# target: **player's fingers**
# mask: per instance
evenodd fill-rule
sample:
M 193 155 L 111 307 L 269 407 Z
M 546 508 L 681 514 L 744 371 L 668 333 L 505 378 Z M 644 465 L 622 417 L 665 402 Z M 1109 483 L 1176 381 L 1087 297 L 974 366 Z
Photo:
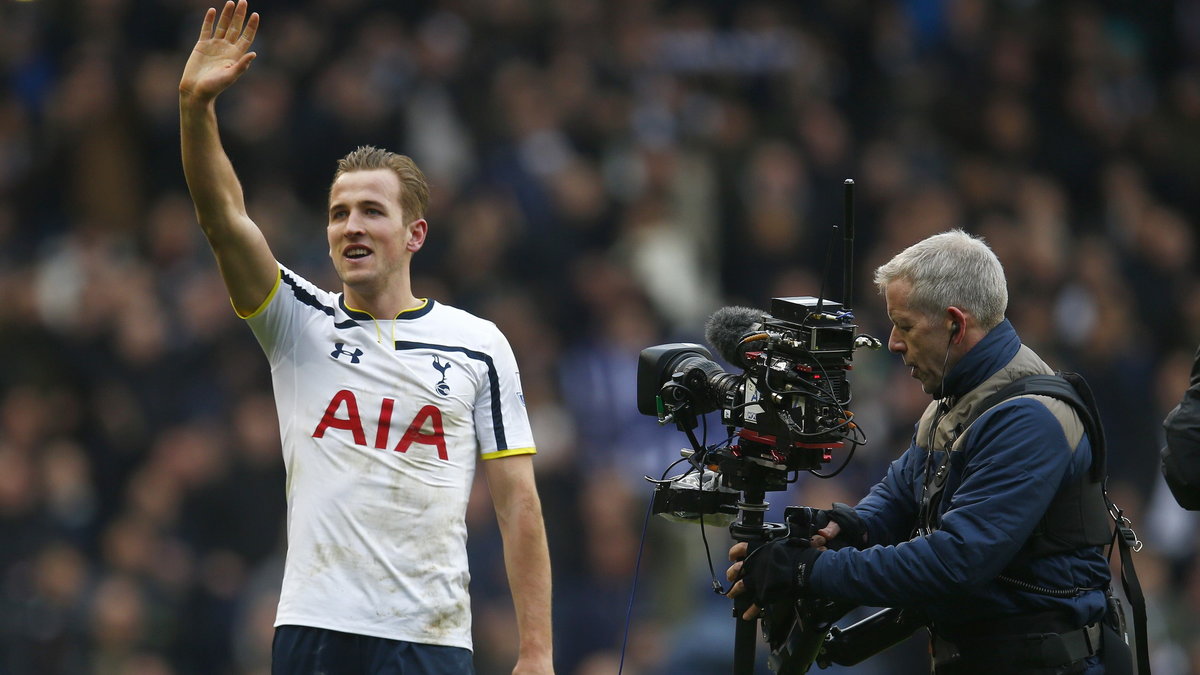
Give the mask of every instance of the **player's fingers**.
M 750 621 L 755 619 L 760 615 L 760 611 L 757 605 L 751 605 L 742 616 L 743 620 Z
M 224 38 L 227 32 L 232 19 L 235 6 L 233 0 L 227 0 L 222 9 L 216 24 L 216 28 L 213 37 L 219 39 Z
M 213 35 L 213 27 L 216 17 L 216 8 L 209 8 L 206 12 L 200 32 L 199 39 L 201 41 L 211 39 Z
M 243 55 L 235 65 L 236 71 L 239 77 L 248 69 L 251 63 L 256 57 L 256 52 L 250 52 Z
M 250 15 L 240 39 L 245 42 L 245 47 L 248 48 L 253 41 L 259 27 L 260 17 L 258 13 L 254 13 Z
M 246 0 L 239 0 L 235 6 L 232 18 L 224 36 L 227 41 L 234 42 L 240 37 L 248 10 L 248 6 Z
M 727 597 L 736 597 L 745 591 L 745 583 L 740 580 L 733 584 L 727 593 L 726 592 Z

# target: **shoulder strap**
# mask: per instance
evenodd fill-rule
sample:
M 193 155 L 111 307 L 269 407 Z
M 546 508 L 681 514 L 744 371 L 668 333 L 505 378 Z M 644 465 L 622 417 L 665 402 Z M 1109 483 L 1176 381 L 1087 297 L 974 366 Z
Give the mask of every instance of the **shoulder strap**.
M 1082 428 L 1094 446 L 1089 471 L 1060 487 L 1028 539 L 1018 561 L 1071 551 L 1084 547 L 1108 545 L 1112 543 L 1113 530 L 1112 513 L 1105 491 L 1105 480 L 1103 431 L 1094 412 L 1094 403 L 1087 404 L 1091 397 L 1084 382 L 1083 393 L 1067 377 L 1082 379 L 1071 375 L 1035 375 L 1019 379 L 983 400 L 971 411 L 976 418 L 992 407 L 1011 397 L 1034 395 L 1054 397 L 1076 412 Z M 1068 421 L 1060 419 L 1058 423 L 1066 425 Z
M 1068 403 L 1075 409 L 1083 424 L 1092 448 L 1093 460 L 1089 476 L 1093 483 L 1106 483 L 1106 443 L 1093 393 L 1083 377 L 1075 373 L 1061 371 L 1054 375 L 1033 375 L 1020 378 L 983 400 L 967 421 L 967 427 L 984 412 L 1007 399 L 1025 395 L 1039 395 L 1050 396 Z M 1112 547 L 1118 549 L 1121 560 L 1121 582 L 1127 598 L 1130 602 L 1135 634 L 1137 674 L 1151 675 L 1148 653 L 1145 600 L 1135 571 L 1131 553 L 1141 550 L 1141 544 L 1121 509 L 1112 502 L 1104 488 L 1103 497 L 1110 515 L 1116 524 Z
M 1141 551 L 1142 543 L 1129 525 L 1129 521 L 1115 504 L 1109 501 L 1109 505 L 1116 523 L 1116 530 L 1114 534 L 1115 543 L 1114 547 L 1119 548 L 1121 563 L 1121 581 L 1126 597 L 1130 601 L 1135 637 L 1135 655 L 1138 675 L 1151 675 L 1148 653 L 1147 616 L 1144 595 L 1133 564 L 1132 553 Z
M 1054 375 L 1030 375 L 1015 380 L 983 400 L 972 413 L 964 426 L 968 426 L 989 409 L 1007 399 L 1027 395 L 1040 395 L 1053 397 L 1071 405 L 1080 417 L 1091 444 L 1093 461 L 1089 472 L 1092 482 L 1104 482 L 1106 475 L 1106 443 L 1098 415 L 1094 397 L 1086 381 L 1076 373 L 1061 371 Z

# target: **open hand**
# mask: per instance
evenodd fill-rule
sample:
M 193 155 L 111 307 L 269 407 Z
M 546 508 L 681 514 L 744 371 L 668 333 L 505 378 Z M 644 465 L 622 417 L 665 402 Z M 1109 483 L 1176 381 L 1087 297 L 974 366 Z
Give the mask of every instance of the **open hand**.
M 218 18 L 216 8 L 211 8 L 206 12 L 198 40 L 185 66 L 179 86 L 181 100 L 203 103 L 210 101 L 232 84 L 248 69 L 257 54 L 249 51 L 259 25 L 259 16 L 256 12 L 247 16 L 248 6 L 246 0 L 227 0 Z

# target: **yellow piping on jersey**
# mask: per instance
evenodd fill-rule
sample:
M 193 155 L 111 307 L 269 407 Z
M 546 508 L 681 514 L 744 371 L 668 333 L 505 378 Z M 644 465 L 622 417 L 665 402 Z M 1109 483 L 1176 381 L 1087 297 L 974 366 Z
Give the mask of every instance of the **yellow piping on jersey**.
M 249 314 L 243 315 L 234 304 L 231 297 L 230 302 L 238 316 L 243 319 L 250 319 L 264 311 L 277 292 L 281 284 L 282 278 L 282 268 L 277 267 L 277 272 L 276 279 L 272 288 L 266 297 L 259 306 Z
M 412 312 L 418 311 L 424 309 L 428 304 L 429 300 L 426 298 L 419 298 L 420 303 L 418 306 L 411 308 L 402 310 L 397 314 L 395 318 L 400 318 L 400 316 L 407 313 Z
M 511 456 L 530 454 L 536 454 L 536 447 L 527 447 L 523 448 L 516 448 L 481 454 L 481 460 L 488 460 L 501 458 Z
M 395 320 L 400 318 L 404 314 L 425 309 L 429 302 L 428 298 L 419 298 L 420 304 L 413 308 L 402 310 L 398 313 L 392 323 L 392 342 L 395 343 L 395 338 L 394 334 L 395 326 Z
M 413 308 L 402 310 L 395 316 L 391 324 L 391 342 L 395 344 L 395 319 L 399 319 L 401 315 L 406 313 L 420 310 L 426 307 L 429 302 L 427 298 L 422 298 L 419 305 Z M 351 307 L 346 303 L 347 309 L 366 314 L 373 320 L 376 329 L 377 337 L 377 343 L 383 344 L 379 321 L 371 312 Z

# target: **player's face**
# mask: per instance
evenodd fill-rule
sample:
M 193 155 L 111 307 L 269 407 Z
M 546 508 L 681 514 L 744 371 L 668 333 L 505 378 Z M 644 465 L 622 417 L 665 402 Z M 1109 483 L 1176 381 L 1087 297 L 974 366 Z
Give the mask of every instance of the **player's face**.
M 909 308 L 909 300 L 911 293 L 911 283 L 903 279 L 896 279 L 887 285 L 884 293 L 889 317 L 893 325 L 888 342 L 889 350 L 901 356 L 911 372 L 911 376 L 921 382 L 923 390 L 928 394 L 933 395 L 940 391 L 951 336 L 946 321 Z
M 397 274 L 407 275 L 410 258 L 423 244 L 426 227 L 424 219 L 407 220 L 400 202 L 401 186 L 395 173 L 386 169 L 347 172 L 338 177 L 331 188 L 327 232 L 330 255 L 339 277 L 344 284 L 367 291 L 383 291 Z

